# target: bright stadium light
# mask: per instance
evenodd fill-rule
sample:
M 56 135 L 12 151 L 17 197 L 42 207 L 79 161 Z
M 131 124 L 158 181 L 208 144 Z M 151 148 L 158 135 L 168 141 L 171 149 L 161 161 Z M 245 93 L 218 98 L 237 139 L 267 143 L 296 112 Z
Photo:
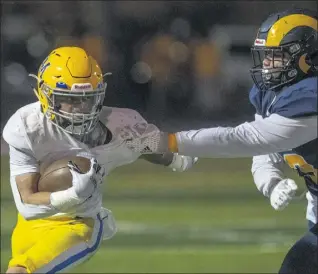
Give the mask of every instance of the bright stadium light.
M 41 57 L 49 47 L 49 44 L 44 35 L 42 32 L 40 32 L 32 36 L 28 39 L 26 44 L 28 53 L 32 56 L 35 57 Z
M 132 78 L 136 83 L 143 84 L 149 82 L 152 76 L 152 71 L 150 67 L 147 63 L 143 62 L 138 62 L 133 65 L 133 66 L 130 73 L 131 73 Z
M 10 84 L 14 86 L 20 86 L 25 80 L 27 76 L 27 72 L 25 68 L 22 64 L 14 62 L 12 62 L 4 68 L 4 74 L 6 81 Z

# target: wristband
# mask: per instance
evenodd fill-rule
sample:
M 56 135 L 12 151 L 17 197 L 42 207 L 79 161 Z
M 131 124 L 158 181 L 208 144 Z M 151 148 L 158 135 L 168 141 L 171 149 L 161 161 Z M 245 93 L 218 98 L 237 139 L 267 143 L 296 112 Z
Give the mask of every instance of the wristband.
M 168 145 L 169 151 L 174 152 L 178 152 L 178 145 L 176 135 L 174 134 L 169 133 L 168 136 Z

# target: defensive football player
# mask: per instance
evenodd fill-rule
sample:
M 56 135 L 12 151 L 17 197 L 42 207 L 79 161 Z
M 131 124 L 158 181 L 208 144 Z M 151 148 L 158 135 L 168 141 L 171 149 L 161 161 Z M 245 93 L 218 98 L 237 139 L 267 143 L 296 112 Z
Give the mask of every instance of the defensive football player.
M 127 140 L 128 144 L 141 150 L 146 146 L 154 153 L 169 151 L 183 154 L 201 157 L 242 157 L 253 156 L 252 172 L 258 189 L 265 195 L 269 197 L 272 205 L 275 209 L 283 209 L 294 196 L 297 189 L 295 182 L 285 177 L 280 168 L 280 163 L 284 162 L 297 171 L 299 175 L 303 177 L 308 189 L 307 197 L 308 201 L 307 216 L 309 223 L 310 231 L 291 248 L 282 265 L 279 273 L 317 273 L 318 268 L 317 239 L 318 232 L 317 217 L 317 198 L 318 194 L 317 173 L 317 99 L 318 53 L 317 28 L 317 16 L 315 12 L 301 9 L 293 9 L 270 15 L 260 26 L 252 50 L 254 65 L 250 72 L 255 84 L 250 91 L 249 97 L 256 110 L 255 121 L 244 123 L 235 127 L 219 127 L 179 132 L 172 134 L 162 132 L 158 134 L 145 136 L 142 143 L 136 144 L 131 140 Z
M 102 72 L 95 59 L 87 54 L 83 49 L 76 47 L 62 47 L 52 51 L 40 66 L 37 76 L 33 75 L 38 85 L 33 89 L 39 101 L 26 105 L 15 112 L 8 121 L 3 131 L 3 137 L 10 147 L 10 180 L 14 198 L 18 212 L 18 220 L 12 236 L 12 258 L 9 263 L 7 273 L 54 273 L 66 270 L 92 256 L 97 250 L 102 239 L 112 237 L 116 231 L 116 226 L 110 211 L 102 207 L 101 183 L 104 177 L 115 168 L 135 161 L 142 155 L 138 152 L 134 152 L 126 146 L 125 139 L 129 138 L 133 140 L 140 138 L 143 134 L 160 130 L 155 126 L 147 123 L 139 113 L 134 110 L 108 107 L 103 106 L 106 87 Z M 51 163 L 69 156 L 81 156 L 91 159 L 91 169 L 86 173 L 81 173 L 71 162 L 69 166 L 72 176 L 72 186 L 64 190 L 49 192 L 39 192 L 37 186 L 40 176 L 40 168 L 45 170 Z M 161 155 L 148 155 L 142 156 L 153 163 L 166 165 L 174 170 L 183 171 L 190 168 L 197 159 L 190 156 L 184 156 L 169 152 Z

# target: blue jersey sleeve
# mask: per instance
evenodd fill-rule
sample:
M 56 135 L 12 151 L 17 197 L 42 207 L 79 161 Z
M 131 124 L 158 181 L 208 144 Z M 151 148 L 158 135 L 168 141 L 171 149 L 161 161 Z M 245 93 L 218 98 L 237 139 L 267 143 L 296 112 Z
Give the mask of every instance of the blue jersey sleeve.
M 254 106 L 257 114 L 261 114 L 261 95 L 259 91 L 255 85 L 254 85 L 250 91 L 249 96 L 250 103 Z
M 289 118 L 296 118 L 317 115 L 317 77 L 313 77 L 304 80 L 292 86 L 287 88 L 287 90 L 283 90 L 278 99 L 272 107 L 271 114 L 275 113 L 282 116 Z

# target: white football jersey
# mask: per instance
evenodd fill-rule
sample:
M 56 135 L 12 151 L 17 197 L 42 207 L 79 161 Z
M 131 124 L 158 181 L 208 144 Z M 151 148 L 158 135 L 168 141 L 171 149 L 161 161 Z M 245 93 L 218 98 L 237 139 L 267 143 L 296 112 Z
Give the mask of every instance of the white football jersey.
M 38 172 L 57 160 L 72 155 L 91 157 L 96 157 L 99 163 L 104 166 L 107 174 L 117 167 L 134 162 L 141 154 L 133 151 L 125 146 L 124 137 L 139 138 L 145 130 L 150 128 L 147 123 L 139 113 L 134 110 L 108 107 L 103 107 L 100 119 L 100 123 L 93 132 L 86 136 L 86 141 L 81 142 L 51 123 L 42 113 L 40 107 L 40 103 L 36 102 L 25 106 L 19 109 L 8 121 L 3 131 L 3 137 L 12 149 L 10 151 L 10 166 L 11 184 L 14 197 L 17 207 L 21 206 L 22 202 L 14 180 L 15 176 L 30 172 Z M 74 215 L 83 217 L 88 216 L 94 216 L 100 209 L 102 205 L 102 191 L 96 191 L 94 195 L 91 199 L 80 206 L 74 208 Z M 152 130 L 158 130 L 155 126 L 151 125 Z M 20 156 L 16 157 L 18 151 Z

